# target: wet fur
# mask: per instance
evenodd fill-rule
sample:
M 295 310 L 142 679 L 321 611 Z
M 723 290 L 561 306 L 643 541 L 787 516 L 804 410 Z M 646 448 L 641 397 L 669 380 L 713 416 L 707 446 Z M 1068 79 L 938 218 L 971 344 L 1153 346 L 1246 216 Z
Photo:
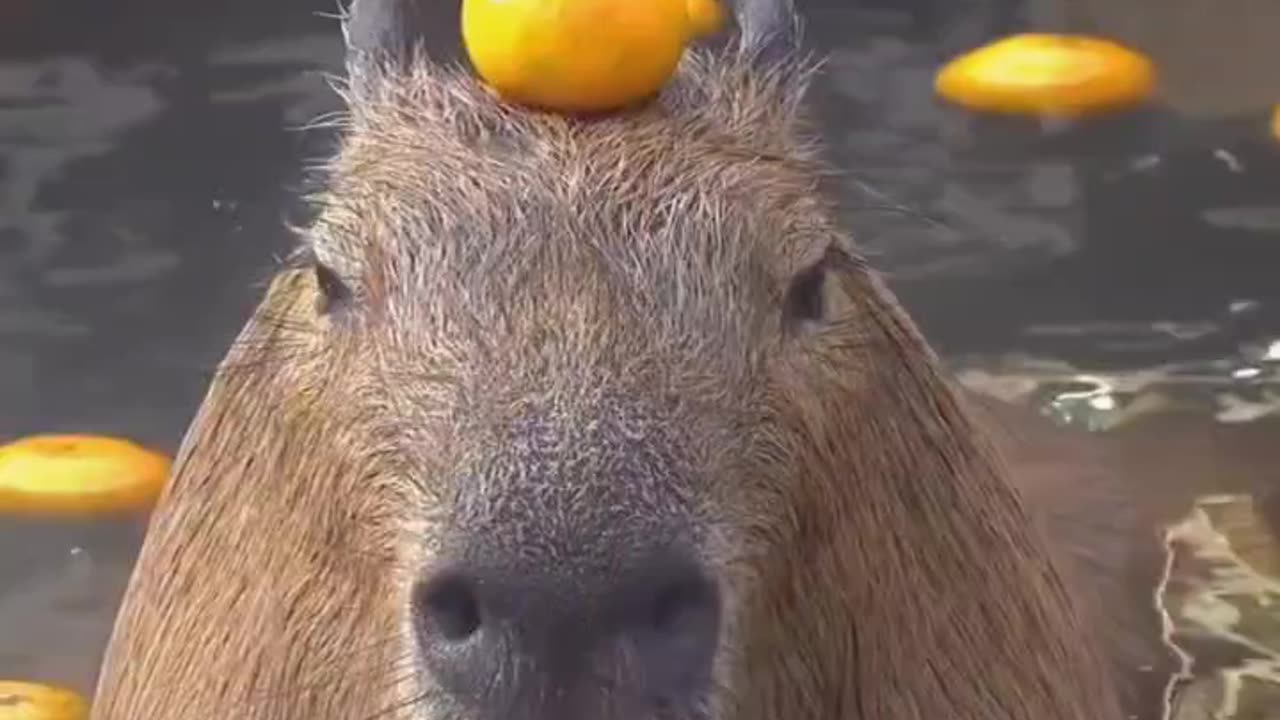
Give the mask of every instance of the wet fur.
M 623 115 L 587 120 L 531 113 L 497 103 L 466 73 L 418 61 L 403 69 L 364 63 L 352 79 L 347 134 L 306 247 L 341 276 L 353 293 L 348 308 L 320 315 L 315 274 L 303 267 L 282 271 L 225 362 L 184 442 L 171 486 L 156 513 L 108 651 L 94 711 L 95 720 L 464 718 L 416 669 L 405 620 L 409 582 L 460 533 L 553 532 L 540 562 L 588 562 L 572 543 L 624 516 L 684 529 L 725 583 L 730 608 L 712 708 L 724 720 L 892 720 L 948 718 L 1119 719 L 1135 696 L 1115 683 L 1149 647 L 1101 640 L 1119 631 L 1103 617 L 1154 619 L 1149 600 L 1103 584 L 1131 568 L 1123 543 L 1143 540 L 1143 518 L 1116 516 L 1107 479 L 1014 491 L 1003 460 L 891 294 L 860 260 L 817 185 L 824 174 L 800 102 L 811 66 L 787 60 L 764 72 L 733 49 L 692 53 L 661 100 Z M 784 321 L 785 291 L 793 276 L 828 256 L 827 318 L 812 326 Z M 1059 544 L 1051 552 L 1026 501 L 1077 513 L 1042 525 Z M 627 488 L 606 483 L 618 467 L 649 469 Z M 611 508 L 548 479 L 611 493 Z M 1096 513 L 1113 527 L 1073 525 Z M 637 464 L 636 441 L 657 458 Z

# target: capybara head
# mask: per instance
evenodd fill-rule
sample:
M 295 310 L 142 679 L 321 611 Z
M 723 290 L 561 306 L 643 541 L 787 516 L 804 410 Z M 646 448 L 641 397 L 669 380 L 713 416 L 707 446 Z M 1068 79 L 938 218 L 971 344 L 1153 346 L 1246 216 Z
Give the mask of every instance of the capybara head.
M 690 51 L 671 85 L 650 103 L 604 117 L 567 117 L 510 106 L 495 98 L 468 72 L 431 59 L 422 46 L 442 11 L 422 0 L 357 0 L 346 30 L 350 51 L 344 143 L 328 169 L 318 217 L 226 359 L 181 449 L 172 484 L 157 510 L 108 652 L 94 712 L 98 720 L 363 720 L 805 720 L 923 718 L 1111 718 L 1119 715 L 1092 638 L 994 457 L 941 377 L 931 352 L 859 256 L 819 186 L 825 176 L 801 101 L 813 66 L 797 56 L 795 15 L 782 0 L 740 3 L 736 38 L 721 48 Z

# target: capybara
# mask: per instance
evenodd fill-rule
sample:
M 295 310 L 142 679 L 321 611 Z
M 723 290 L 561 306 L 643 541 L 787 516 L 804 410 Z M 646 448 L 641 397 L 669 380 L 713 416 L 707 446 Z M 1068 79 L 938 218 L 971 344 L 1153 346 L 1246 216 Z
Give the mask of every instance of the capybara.
M 357 0 L 345 27 L 350 50 L 343 143 L 327 170 L 317 218 L 225 359 L 181 447 L 171 484 L 155 513 L 106 655 L 94 709 L 96 720 L 650 720 L 1114 720 L 1138 713 L 1164 682 L 1144 680 L 1137 665 L 1162 663 L 1153 595 L 1160 567 L 1158 536 L 1124 512 L 1123 487 L 1088 475 L 1025 479 L 1007 469 L 1004 437 L 985 431 L 984 411 L 951 388 L 933 352 L 857 250 L 820 184 L 829 175 L 806 114 L 804 91 L 817 66 L 799 51 L 799 22 L 785 0 L 744 0 L 734 8 L 737 30 L 723 46 L 692 49 L 671 84 L 651 103 L 607 116 L 571 117 L 516 108 L 493 97 L 469 71 L 424 52 L 427 33 L 444 34 L 426 0 Z M 1137 592 L 1127 581 L 1141 565 L 1152 574 Z

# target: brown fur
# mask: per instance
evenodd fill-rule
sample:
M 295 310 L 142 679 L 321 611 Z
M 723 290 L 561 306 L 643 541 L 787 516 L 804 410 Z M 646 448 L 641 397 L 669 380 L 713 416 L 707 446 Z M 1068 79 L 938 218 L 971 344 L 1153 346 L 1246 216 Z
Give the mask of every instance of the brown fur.
M 943 380 L 935 357 L 880 280 L 861 263 L 816 186 L 822 175 L 800 105 L 807 68 L 785 64 L 762 74 L 730 51 L 692 54 L 660 101 L 616 117 L 578 120 L 511 109 L 494 100 L 469 76 L 418 62 L 403 74 L 366 68 L 351 99 L 348 133 L 309 239 L 315 255 L 348 282 L 355 296 L 344 312 L 319 314 L 316 275 L 306 268 L 282 271 L 230 354 L 195 420 L 146 541 L 104 665 L 95 720 L 347 720 L 372 717 L 462 720 L 416 669 L 406 622 L 409 587 L 449 532 L 513 534 L 532 521 L 581 539 L 613 520 L 588 488 L 610 495 L 633 518 L 694 517 L 699 549 L 724 584 L 728 616 L 718 662 L 714 717 L 724 720 L 1097 719 L 1123 717 L 1115 672 L 1134 656 L 1113 648 L 1109 665 L 1084 577 L 1116 570 L 1058 565 L 974 417 Z M 552 473 L 575 487 L 531 488 L 510 438 L 529 417 L 545 423 L 562 448 Z M 671 459 L 672 476 L 646 477 L 638 489 L 609 485 L 618 425 Z M 799 272 L 826 256 L 826 318 L 808 325 L 784 321 L 784 291 Z M 568 541 L 543 560 L 577 562 Z M 1139 536 L 1127 517 L 1106 539 Z M 1030 488 L 1032 502 L 1059 498 Z

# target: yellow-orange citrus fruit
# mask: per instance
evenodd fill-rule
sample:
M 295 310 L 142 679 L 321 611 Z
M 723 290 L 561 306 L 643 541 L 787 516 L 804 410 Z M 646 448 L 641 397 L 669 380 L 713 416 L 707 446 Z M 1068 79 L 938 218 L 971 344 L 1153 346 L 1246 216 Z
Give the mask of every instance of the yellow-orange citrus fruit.
M 935 79 L 935 88 L 939 95 L 954 103 L 982 112 L 1047 116 L 1078 117 L 1135 105 L 1144 101 L 1153 93 L 1156 81 L 1154 65 L 1148 58 L 1113 41 L 1095 37 L 1037 33 L 1027 33 L 1004 38 L 954 59 L 940 70 Z
M 89 435 L 54 435 L 32 436 L 0 447 L 0 512 L 34 515 L 83 515 L 148 510 L 158 497 L 168 476 L 171 464 L 169 458 L 127 440 Z
M 717 0 L 687 0 L 686 7 L 688 15 L 691 37 L 705 37 L 718 32 L 725 22 L 724 6 Z
M 84 720 L 88 717 L 89 707 L 86 701 L 76 692 L 61 687 L 25 682 L 0 680 L 0 720 Z
M 612 110 L 635 104 L 657 93 L 673 75 L 687 44 L 695 37 L 716 31 L 725 18 L 717 0 L 462 0 L 462 37 L 472 63 L 481 78 L 499 95 L 514 102 L 560 112 L 595 112 Z
M 1271 116 L 1270 129 L 1273 136 L 1276 140 L 1280 140 L 1280 104 L 1277 104 L 1274 108 Z

